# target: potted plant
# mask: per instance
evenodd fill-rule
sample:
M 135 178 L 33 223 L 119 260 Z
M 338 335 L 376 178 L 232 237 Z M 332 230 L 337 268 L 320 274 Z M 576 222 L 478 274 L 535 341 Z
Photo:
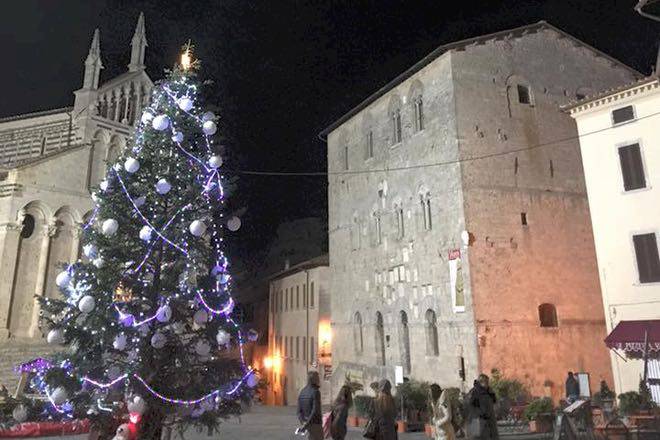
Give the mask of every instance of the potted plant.
M 657 408 L 657 404 L 653 401 L 648 387 L 644 381 L 640 381 L 639 392 L 631 391 L 619 395 L 619 409 L 623 415 L 627 416 L 627 419 L 630 426 L 640 426 L 653 419 L 652 411 Z
M 406 432 L 409 430 L 423 430 L 424 421 L 421 417 L 422 413 L 428 413 L 428 402 L 429 384 L 425 382 L 413 381 L 407 381 L 396 386 L 396 394 L 394 398 L 397 405 L 398 413 L 402 416 L 398 426 L 399 432 Z
M 372 396 L 364 395 L 356 395 L 353 400 L 354 410 L 355 408 L 355 413 L 358 419 L 359 426 L 365 426 L 368 420 L 371 415 L 370 412 L 372 411 L 374 399 Z
M 614 400 L 616 396 L 614 392 L 608 387 L 607 383 L 603 380 L 600 384 L 600 390 L 594 394 L 592 401 L 592 416 L 593 420 L 596 425 L 604 425 L 607 421 L 611 419 L 614 409 Z
M 498 420 L 504 420 L 511 419 L 513 414 L 518 414 L 522 412 L 524 404 L 529 400 L 529 393 L 525 386 L 518 380 L 505 378 L 498 369 L 491 369 L 491 379 L 490 383 L 491 389 L 495 392 L 497 399 L 495 406 L 495 413 Z
M 523 416 L 529 423 L 530 429 L 531 432 L 540 433 L 550 432 L 552 430 L 553 414 L 553 405 L 550 398 L 545 397 L 543 398 L 538 398 L 531 401 L 524 411 Z

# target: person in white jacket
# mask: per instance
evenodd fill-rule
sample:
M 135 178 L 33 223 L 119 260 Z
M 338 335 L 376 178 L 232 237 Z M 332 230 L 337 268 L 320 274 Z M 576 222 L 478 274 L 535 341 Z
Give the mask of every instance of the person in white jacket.
M 452 412 L 451 403 L 449 400 L 447 391 L 442 389 L 438 384 L 432 384 L 430 387 L 432 415 L 432 422 L 434 429 L 435 440 L 455 440 L 455 434 L 453 426 L 451 422 Z

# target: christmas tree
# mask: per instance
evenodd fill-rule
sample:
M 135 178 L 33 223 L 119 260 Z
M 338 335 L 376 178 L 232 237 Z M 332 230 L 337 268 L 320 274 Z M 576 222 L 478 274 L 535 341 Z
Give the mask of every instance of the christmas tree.
M 232 317 L 233 306 L 228 260 L 223 253 L 223 234 L 240 226 L 239 218 L 224 216 L 223 161 L 213 139 L 217 129 L 217 116 L 202 109 L 200 93 L 202 86 L 188 46 L 179 64 L 154 89 L 149 106 L 144 110 L 133 138 L 115 164 L 109 164 L 106 176 L 92 196 L 96 206 L 92 217 L 83 228 L 83 259 L 69 266 L 55 279 L 63 298 L 41 300 L 42 323 L 48 327 L 48 343 L 67 346 L 56 360 L 35 366 L 35 386 L 49 398 L 41 414 L 53 418 L 89 418 L 103 432 L 114 432 L 119 423 L 131 422 L 120 429 L 130 438 L 157 439 L 163 425 L 217 428 L 221 418 L 240 411 L 240 401 L 249 397 L 258 380 L 243 358 L 242 342 L 257 335 L 244 331 Z M 34 412 L 38 409 L 23 407 L 19 416 Z

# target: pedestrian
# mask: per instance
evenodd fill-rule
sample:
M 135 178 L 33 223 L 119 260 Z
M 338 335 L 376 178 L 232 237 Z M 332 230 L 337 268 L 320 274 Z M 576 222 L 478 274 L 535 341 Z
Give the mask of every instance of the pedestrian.
M 482 374 L 474 381 L 474 385 L 468 396 L 468 401 L 469 409 L 467 429 L 468 435 L 471 439 L 490 440 L 498 440 L 498 436 L 497 423 L 494 408 L 496 401 L 495 393 L 489 388 L 489 379 L 487 375 Z
M 314 440 L 323 440 L 322 418 L 321 409 L 320 380 L 318 372 L 314 371 L 308 372 L 307 385 L 301 391 L 298 398 L 298 407 L 297 412 L 298 418 L 302 426 L 301 430 L 306 431 L 309 439 Z
M 382 379 L 379 383 L 379 391 L 374 403 L 374 420 L 376 424 L 376 440 L 397 440 L 396 417 L 396 406 L 391 393 L 391 385 L 390 381 L 386 379 Z
M 347 433 L 347 425 L 348 409 L 353 405 L 352 396 L 352 391 L 350 387 L 344 384 L 341 388 L 332 406 L 331 415 L 330 435 L 333 440 L 344 440 Z
M 579 389 L 579 384 L 572 371 L 569 371 L 565 384 L 566 399 L 569 404 L 575 403 L 574 402 L 579 399 L 580 390 Z
M 447 390 L 443 390 L 439 385 L 434 383 L 430 387 L 430 391 L 432 415 L 432 421 L 434 429 L 434 436 L 435 440 L 455 440 L 455 432 L 452 423 L 452 409 Z

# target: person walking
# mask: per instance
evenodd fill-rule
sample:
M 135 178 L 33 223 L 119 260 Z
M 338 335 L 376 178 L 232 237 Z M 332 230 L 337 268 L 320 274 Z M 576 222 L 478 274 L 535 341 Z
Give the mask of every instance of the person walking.
M 439 385 L 434 383 L 430 387 L 432 417 L 432 421 L 434 429 L 434 436 L 435 440 L 455 440 L 455 432 L 452 423 L 452 410 L 451 403 L 448 396 L 447 390 L 443 390 Z
M 489 379 L 487 375 L 481 374 L 474 382 L 474 386 L 470 391 L 468 397 L 469 410 L 467 431 L 470 439 L 491 440 L 498 440 L 499 438 L 495 413 L 494 408 L 496 401 L 495 393 L 489 388 Z
M 308 376 L 307 385 L 301 391 L 298 398 L 298 405 L 297 412 L 298 418 L 302 426 L 302 430 L 306 431 L 309 439 L 314 440 L 323 440 L 322 416 L 321 411 L 320 379 L 317 371 L 309 371 Z
M 330 435 L 333 440 L 344 440 L 347 433 L 347 425 L 348 409 L 353 405 L 352 396 L 352 392 L 350 386 L 344 385 L 340 390 L 332 406 L 331 413 Z
M 579 399 L 580 390 L 579 389 L 579 384 L 572 371 L 569 371 L 565 384 L 566 399 L 569 404 L 575 403 L 574 402 Z
M 374 420 L 376 424 L 376 440 L 397 440 L 396 417 L 396 406 L 391 393 L 391 383 L 386 379 L 382 379 L 379 383 L 379 391 L 374 403 Z

